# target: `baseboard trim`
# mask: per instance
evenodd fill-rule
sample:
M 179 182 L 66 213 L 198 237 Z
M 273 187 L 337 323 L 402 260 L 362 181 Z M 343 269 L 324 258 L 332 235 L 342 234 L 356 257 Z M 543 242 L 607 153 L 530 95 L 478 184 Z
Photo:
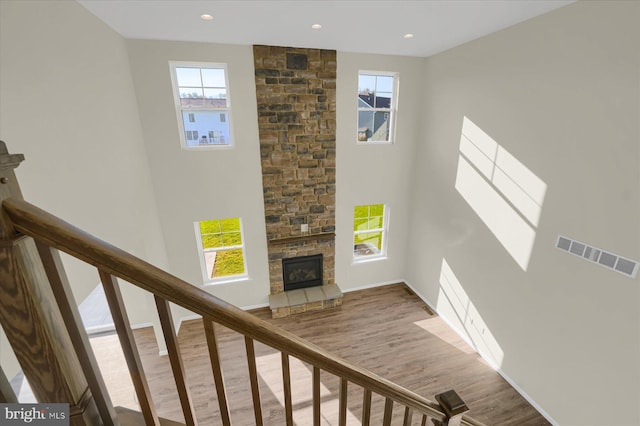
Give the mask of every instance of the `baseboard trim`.
M 269 303 L 267 302 L 268 303 L 264 303 L 246 306 L 241 307 L 239 308 L 243 310 L 246 311 L 256 310 L 255 309 L 267 308 L 269 307 Z
M 192 314 L 194 315 L 189 315 L 178 319 L 176 329 L 176 334 L 178 334 L 183 322 L 192 320 L 201 319 L 202 317 L 201 315 L 197 314 Z
M 362 290 L 374 288 L 394 284 L 402 283 L 405 281 L 403 280 L 390 280 L 392 281 L 387 281 L 361 286 L 356 287 L 347 289 L 341 289 L 342 292 L 345 293 Z
M 109 333 L 115 331 L 115 326 L 112 322 L 111 324 L 107 324 L 103 325 L 89 327 L 85 329 L 87 335 L 91 337 L 92 336 L 100 334 Z
M 153 323 L 141 323 L 139 324 L 131 325 L 131 329 L 139 329 L 151 327 L 155 327 Z
M 468 344 L 479 354 L 482 359 L 486 362 L 526 400 L 530 404 L 548 421 L 555 426 L 559 425 L 546 411 L 509 377 L 506 373 L 493 363 L 483 352 L 478 350 L 475 344 L 457 327 L 452 324 L 446 317 L 441 315 L 436 308 L 424 297 L 416 289 L 408 280 L 403 279 L 404 284 L 408 286 L 432 311 L 437 313 L 440 318 Z
M 176 333 L 178 333 L 180 329 L 183 322 L 192 320 L 201 319 L 201 315 L 197 314 L 192 314 L 194 315 L 189 315 L 178 319 L 177 322 Z M 251 305 L 240 307 L 241 310 L 247 311 L 269 307 L 269 303 L 260 303 L 262 304 Z

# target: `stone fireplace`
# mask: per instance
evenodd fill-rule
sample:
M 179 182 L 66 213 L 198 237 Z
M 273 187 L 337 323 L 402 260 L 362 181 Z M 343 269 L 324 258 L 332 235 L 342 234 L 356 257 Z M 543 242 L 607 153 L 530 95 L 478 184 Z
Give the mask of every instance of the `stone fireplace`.
M 335 282 L 335 232 L 336 120 L 336 51 L 328 50 L 265 46 L 253 46 L 264 201 L 270 276 L 270 303 L 274 317 L 340 305 L 342 295 Z M 322 259 L 320 287 L 301 288 L 285 292 L 283 274 L 283 259 L 319 255 Z

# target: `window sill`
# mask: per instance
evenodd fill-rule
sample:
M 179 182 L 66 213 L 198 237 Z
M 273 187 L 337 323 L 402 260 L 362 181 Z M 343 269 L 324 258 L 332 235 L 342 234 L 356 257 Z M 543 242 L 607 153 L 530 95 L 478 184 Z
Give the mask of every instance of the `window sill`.
M 247 275 L 240 275 L 236 276 L 232 276 L 227 278 L 221 278 L 214 280 L 205 281 L 203 285 L 204 287 L 211 286 L 215 286 L 225 284 L 229 284 L 246 281 L 250 281 L 250 277 Z
M 373 145 L 393 145 L 393 141 L 356 141 L 356 145 L 362 146 Z
M 354 257 L 352 263 L 352 265 L 363 264 L 376 261 L 384 260 L 388 259 L 386 255 L 373 255 L 369 256 L 364 256 Z
M 212 150 L 221 150 L 232 149 L 234 146 L 231 144 L 207 144 L 209 145 L 189 146 L 181 146 L 182 151 L 183 150 L 189 151 Z

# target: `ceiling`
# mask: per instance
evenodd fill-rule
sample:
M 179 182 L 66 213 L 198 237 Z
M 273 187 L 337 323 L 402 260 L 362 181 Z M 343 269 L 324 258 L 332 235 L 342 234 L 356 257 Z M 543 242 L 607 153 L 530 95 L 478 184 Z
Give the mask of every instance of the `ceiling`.
M 125 38 L 187 41 L 250 45 L 257 44 L 332 49 L 341 51 L 426 57 L 545 13 L 573 2 L 573 0 L 415 0 L 411 1 L 349 0 L 243 0 L 227 1 L 205 0 L 76 0 L 83 6 Z M 206 21 L 199 17 L 203 14 L 212 14 L 214 20 Z M 323 29 L 315 30 L 310 27 L 314 24 L 321 24 Z M 410 39 L 402 38 L 407 32 L 415 36 Z

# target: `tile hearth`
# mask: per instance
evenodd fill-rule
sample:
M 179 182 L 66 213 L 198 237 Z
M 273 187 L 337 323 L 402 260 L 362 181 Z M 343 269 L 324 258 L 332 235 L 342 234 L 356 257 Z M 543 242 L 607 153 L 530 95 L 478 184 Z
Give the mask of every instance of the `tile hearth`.
M 269 295 L 269 303 L 273 318 L 281 318 L 289 315 L 339 306 L 342 304 L 342 299 L 343 295 L 338 286 L 334 284 L 325 285 L 294 290 Z

